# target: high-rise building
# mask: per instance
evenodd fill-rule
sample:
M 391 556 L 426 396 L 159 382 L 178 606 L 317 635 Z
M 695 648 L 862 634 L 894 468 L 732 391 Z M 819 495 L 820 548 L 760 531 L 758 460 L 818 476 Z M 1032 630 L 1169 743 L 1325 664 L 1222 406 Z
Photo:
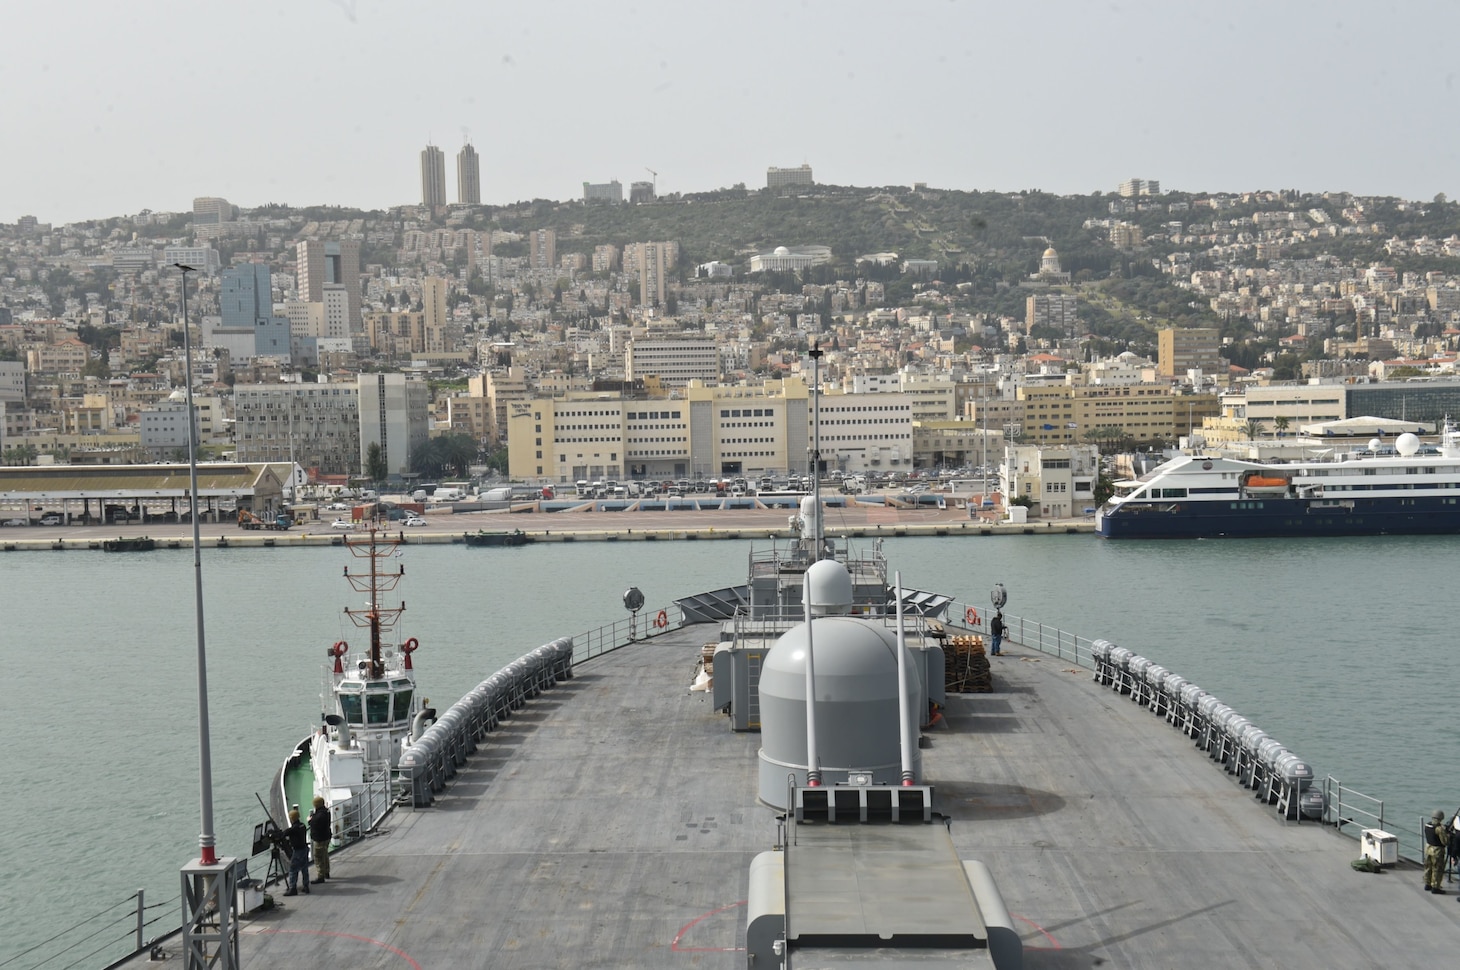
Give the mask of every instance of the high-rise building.
M 424 380 L 410 379 L 404 374 L 368 373 L 357 377 L 360 422 L 359 453 L 360 469 L 365 472 L 371 445 L 378 444 L 388 474 L 393 477 L 412 471 L 412 457 L 428 440 L 428 417 L 430 390 Z
M 550 271 L 556 269 L 556 235 L 554 230 L 548 229 L 534 230 L 530 235 L 530 268 L 535 271 Z
M 662 306 L 666 301 L 666 271 L 672 265 L 665 243 L 637 243 L 632 247 L 635 251 L 635 260 L 639 274 L 640 294 L 640 304 L 647 307 Z
M 220 282 L 220 316 L 216 327 L 205 318 L 202 336 L 207 347 L 228 349 L 232 360 L 241 361 L 260 356 L 287 359 L 292 357 L 292 328 L 287 316 L 275 316 L 270 272 L 266 264 L 242 264 L 224 269 Z
M 444 153 L 435 145 L 428 145 L 421 153 L 422 205 L 432 207 L 447 205 Z
M 481 204 L 481 191 L 479 157 L 472 145 L 467 142 L 457 156 L 457 185 L 458 202 L 462 204 Z
M 303 302 L 324 303 L 323 288 L 325 283 L 336 283 L 344 286 L 349 305 L 348 310 L 349 329 L 351 333 L 363 332 L 363 324 L 360 279 L 360 245 L 358 240 L 348 239 L 337 241 L 301 240 L 296 251 L 298 296 Z
M 806 164 L 792 168 L 783 168 L 772 166 L 767 168 L 767 188 L 771 190 L 794 186 L 809 186 L 814 184 L 811 165 Z
M 1159 180 L 1148 180 L 1137 178 L 1131 178 L 1120 183 L 1118 190 L 1120 195 L 1127 198 L 1139 196 L 1155 196 L 1160 194 Z

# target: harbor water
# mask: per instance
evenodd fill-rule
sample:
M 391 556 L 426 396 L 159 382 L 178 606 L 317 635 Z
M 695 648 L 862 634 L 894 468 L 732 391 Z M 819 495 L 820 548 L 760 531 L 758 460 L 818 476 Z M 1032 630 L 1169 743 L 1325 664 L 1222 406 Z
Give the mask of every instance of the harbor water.
M 1089 535 L 888 539 L 884 550 L 906 586 L 951 594 L 984 612 L 995 581 L 1008 587 L 1010 615 L 1130 648 L 1214 693 L 1327 776 L 1384 799 L 1391 829 L 1417 826 L 1419 813 L 1460 804 L 1460 781 L 1446 773 L 1452 636 L 1447 623 L 1446 580 L 1457 540 L 1442 537 L 1110 543 Z M 34 967 L 50 949 L 27 949 L 145 889 L 148 901 L 167 905 L 162 926 L 177 924 L 180 866 L 197 854 L 199 811 L 193 560 L 186 550 L 123 557 L 75 550 L 3 556 L 3 662 L 10 682 L 1 722 L 10 748 L 0 806 L 8 825 L 6 878 L 0 891 L 0 967 Z M 631 584 L 644 590 L 646 618 L 678 596 L 743 583 L 750 541 L 551 543 L 513 549 L 407 546 L 402 631 L 422 643 L 415 657 L 422 691 L 441 710 L 502 665 L 545 642 L 624 618 L 622 592 Z M 317 722 L 324 650 L 336 640 L 366 643 L 342 611 L 353 595 L 339 574 L 353 559 L 336 548 L 204 550 L 204 585 L 218 855 L 247 855 L 253 826 L 265 817 L 258 804 L 283 756 Z M 99 967 L 120 952 L 97 947 L 128 932 L 125 922 L 43 965 Z M 1027 662 L 1017 649 L 996 664 Z

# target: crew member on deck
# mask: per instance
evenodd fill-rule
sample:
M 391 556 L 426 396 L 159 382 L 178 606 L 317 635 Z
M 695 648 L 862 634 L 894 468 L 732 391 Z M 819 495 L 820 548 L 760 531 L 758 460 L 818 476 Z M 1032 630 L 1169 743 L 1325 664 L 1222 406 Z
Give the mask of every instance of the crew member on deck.
M 317 870 L 315 881 L 322 883 L 328 879 L 330 871 L 329 846 L 332 835 L 331 814 L 322 797 L 317 795 L 313 801 L 313 809 L 308 820 L 308 828 L 313 850 L 314 859 Z
M 1442 810 L 1437 808 L 1423 825 L 1425 890 L 1437 894 L 1445 894 L 1442 886 L 1445 870 L 1448 847 L 1448 827 Z
M 287 888 L 283 896 L 294 896 L 298 894 L 299 882 L 302 876 L 302 889 L 305 894 L 310 894 L 309 858 L 308 830 L 300 818 L 299 810 L 297 806 L 289 811 L 290 825 L 286 832 L 291 848 L 290 865 L 286 880 Z

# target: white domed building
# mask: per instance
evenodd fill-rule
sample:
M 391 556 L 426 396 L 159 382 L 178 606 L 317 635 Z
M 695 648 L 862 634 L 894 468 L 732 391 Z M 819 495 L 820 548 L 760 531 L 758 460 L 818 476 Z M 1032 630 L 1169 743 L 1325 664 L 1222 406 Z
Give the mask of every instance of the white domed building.
M 794 252 L 785 246 L 778 246 L 770 253 L 763 253 L 750 257 L 750 272 L 777 271 L 799 271 L 808 267 L 830 261 L 830 247 L 820 246 L 803 247 L 804 251 Z

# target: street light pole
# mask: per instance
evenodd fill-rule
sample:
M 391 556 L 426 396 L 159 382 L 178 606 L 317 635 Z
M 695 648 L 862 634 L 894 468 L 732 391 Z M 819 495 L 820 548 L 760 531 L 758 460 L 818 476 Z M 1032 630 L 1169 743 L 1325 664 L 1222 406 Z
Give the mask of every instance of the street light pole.
M 199 838 L 200 864 L 204 866 L 217 865 L 214 835 L 207 677 L 202 585 L 199 494 L 196 446 L 197 431 L 194 404 L 190 330 L 187 308 L 187 285 L 188 273 L 197 271 L 193 267 L 180 263 L 174 263 L 181 275 L 184 340 L 187 423 L 192 538 L 194 572 L 198 698 L 201 832 Z

